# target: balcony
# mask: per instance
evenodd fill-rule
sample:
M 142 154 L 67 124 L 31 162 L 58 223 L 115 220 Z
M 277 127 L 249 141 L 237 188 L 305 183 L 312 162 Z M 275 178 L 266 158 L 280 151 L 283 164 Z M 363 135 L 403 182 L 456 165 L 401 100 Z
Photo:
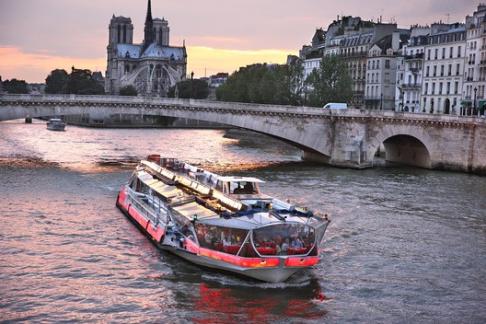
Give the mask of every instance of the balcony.
M 467 77 L 466 80 L 466 82 L 473 82 L 473 77 Z
M 360 52 L 348 53 L 341 53 L 338 55 L 344 58 L 366 58 L 368 53 L 365 51 L 358 51 Z
M 485 60 L 481 60 L 479 64 L 480 65 L 486 65 L 486 58 Z
M 405 60 L 420 60 L 424 59 L 424 53 L 420 53 L 412 55 L 407 55 L 405 56 Z
M 419 89 L 421 88 L 421 84 L 413 83 L 405 83 L 401 86 L 403 90 L 412 89 Z

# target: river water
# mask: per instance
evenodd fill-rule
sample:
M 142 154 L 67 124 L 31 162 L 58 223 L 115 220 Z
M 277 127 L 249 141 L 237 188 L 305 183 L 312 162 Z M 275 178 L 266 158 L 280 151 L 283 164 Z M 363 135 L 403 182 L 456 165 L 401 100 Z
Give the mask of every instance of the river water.
M 237 134 L 228 138 L 223 130 L 91 129 L 70 126 L 62 133 L 46 131 L 44 123 L 36 121 L 30 126 L 14 120 L 0 125 L 0 320 L 39 322 L 77 321 L 203 323 L 251 322 L 266 323 L 426 322 L 485 323 L 486 316 L 486 178 L 474 175 L 392 167 L 360 171 L 334 168 L 300 162 L 300 152 L 290 146 L 257 134 Z M 330 214 L 332 221 L 322 245 L 322 261 L 315 267 L 282 284 L 260 283 L 200 268 L 156 249 L 115 207 L 116 190 L 128 179 L 134 162 L 150 153 L 180 158 L 216 171 L 256 176 L 265 180 L 263 191 Z

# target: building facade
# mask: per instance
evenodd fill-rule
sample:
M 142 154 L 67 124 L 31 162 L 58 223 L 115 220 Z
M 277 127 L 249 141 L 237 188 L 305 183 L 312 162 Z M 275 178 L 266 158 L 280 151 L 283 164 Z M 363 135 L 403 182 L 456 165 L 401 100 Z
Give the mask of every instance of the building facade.
M 466 40 L 465 67 L 463 91 L 463 105 L 467 108 L 479 108 L 483 111 L 486 104 L 485 90 L 486 86 L 486 5 L 478 5 L 477 11 L 471 16 L 466 17 Z
M 322 28 L 317 29 L 313 37 L 311 46 L 304 46 L 300 52 L 300 56 L 303 61 L 305 79 L 315 69 L 319 68 L 322 57 L 329 55 L 335 55 L 341 57 L 345 62 L 350 76 L 352 80 L 353 97 L 350 103 L 355 106 L 363 106 L 365 102 L 365 93 L 366 77 L 368 53 L 372 45 L 381 39 L 392 34 L 398 30 L 396 24 L 386 24 L 363 20 L 359 17 L 344 16 L 339 18 L 329 25 L 327 31 L 322 30 Z
M 465 28 L 464 24 L 454 23 L 456 24 L 433 24 L 431 27 L 431 32 L 428 39 L 428 43 L 425 47 L 424 76 L 422 90 L 422 110 L 428 113 L 457 114 L 462 114 L 462 102 L 461 104 L 464 74 L 466 38 Z
M 107 66 L 105 82 L 105 91 L 110 94 L 119 94 L 121 88 L 130 85 L 136 88 L 139 95 L 154 96 L 166 96 L 170 87 L 186 78 L 187 54 L 185 46 L 179 47 L 169 46 L 169 40 L 170 30 L 166 19 L 152 18 L 151 1 L 148 0 L 148 4 L 144 32 L 144 41 L 140 44 L 133 44 L 133 33 L 134 27 L 130 18 L 113 15 L 109 27 L 109 43 L 107 49 Z
M 395 106 L 397 111 L 416 112 L 421 112 L 421 94 L 423 79 L 424 56 L 425 46 L 427 44 L 430 33 L 430 27 L 415 26 L 411 28 L 411 33 L 410 38 L 407 44 L 402 47 L 402 58 L 398 61 L 397 81 L 397 85 L 395 98 L 396 102 Z
M 392 35 L 388 35 L 373 44 L 368 52 L 367 59 L 367 68 L 365 84 L 365 107 L 369 109 L 391 110 L 395 110 L 396 106 L 395 98 L 396 94 L 397 82 L 400 78 L 397 77 L 398 67 L 403 60 L 400 50 L 408 40 L 408 33 L 404 32 L 396 31 Z

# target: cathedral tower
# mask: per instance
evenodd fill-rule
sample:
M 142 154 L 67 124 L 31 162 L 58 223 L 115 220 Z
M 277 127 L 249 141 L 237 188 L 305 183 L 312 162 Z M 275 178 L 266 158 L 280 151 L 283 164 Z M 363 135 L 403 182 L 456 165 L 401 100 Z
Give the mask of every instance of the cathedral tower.
M 163 46 L 169 46 L 169 34 L 170 30 L 168 25 L 168 21 L 164 19 L 159 19 L 157 18 L 153 20 L 153 27 L 155 31 L 155 41 L 158 45 Z
M 134 28 L 131 19 L 120 16 L 115 18 L 114 14 L 110 22 L 109 29 L 109 45 L 113 46 L 117 44 L 133 44 L 133 30 Z

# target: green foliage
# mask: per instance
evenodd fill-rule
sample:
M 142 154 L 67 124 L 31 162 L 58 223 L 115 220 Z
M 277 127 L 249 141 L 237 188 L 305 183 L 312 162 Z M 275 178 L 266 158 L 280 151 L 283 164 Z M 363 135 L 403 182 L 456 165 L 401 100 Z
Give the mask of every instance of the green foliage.
M 237 102 L 245 102 L 269 104 L 297 105 L 301 103 L 301 98 L 300 94 L 303 88 L 303 68 L 300 62 L 293 65 L 278 65 L 256 64 L 243 67 L 231 75 L 226 82 L 217 89 L 216 94 L 218 100 Z
M 209 87 L 207 82 L 203 80 L 197 79 L 188 80 L 177 82 L 176 86 L 169 88 L 168 96 L 172 98 L 176 97 L 181 98 L 206 99 L 209 94 Z
M 56 69 L 52 71 L 46 79 L 46 85 L 45 92 L 49 94 L 60 94 L 64 93 L 66 85 L 68 81 L 69 77 L 68 73 L 65 70 L 61 69 Z
M 97 95 L 104 94 L 104 87 L 92 78 L 92 72 L 87 69 L 76 69 L 73 67 L 65 88 L 65 93 L 73 94 L 88 95 Z
M 73 66 L 70 75 L 65 70 L 57 69 L 52 71 L 46 79 L 46 93 L 63 94 L 99 95 L 104 94 L 104 87 L 94 79 L 93 79 L 91 70 L 85 69 L 77 69 Z
M 306 80 L 306 83 L 310 89 L 308 96 L 308 103 L 312 106 L 321 107 L 327 103 L 332 102 L 349 102 L 352 98 L 352 81 L 344 61 L 340 58 L 335 56 L 327 56 L 322 58 L 320 68 L 313 71 Z
M 3 90 L 9 93 L 14 94 L 26 94 L 29 92 L 25 80 L 18 80 L 14 78 L 10 80 L 6 80 L 2 82 Z
M 131 85 L 129 85 L 122 87 L 120 90 L 120 96 L 137 96 L 138 94 L 138 93 L 135 87 Z

